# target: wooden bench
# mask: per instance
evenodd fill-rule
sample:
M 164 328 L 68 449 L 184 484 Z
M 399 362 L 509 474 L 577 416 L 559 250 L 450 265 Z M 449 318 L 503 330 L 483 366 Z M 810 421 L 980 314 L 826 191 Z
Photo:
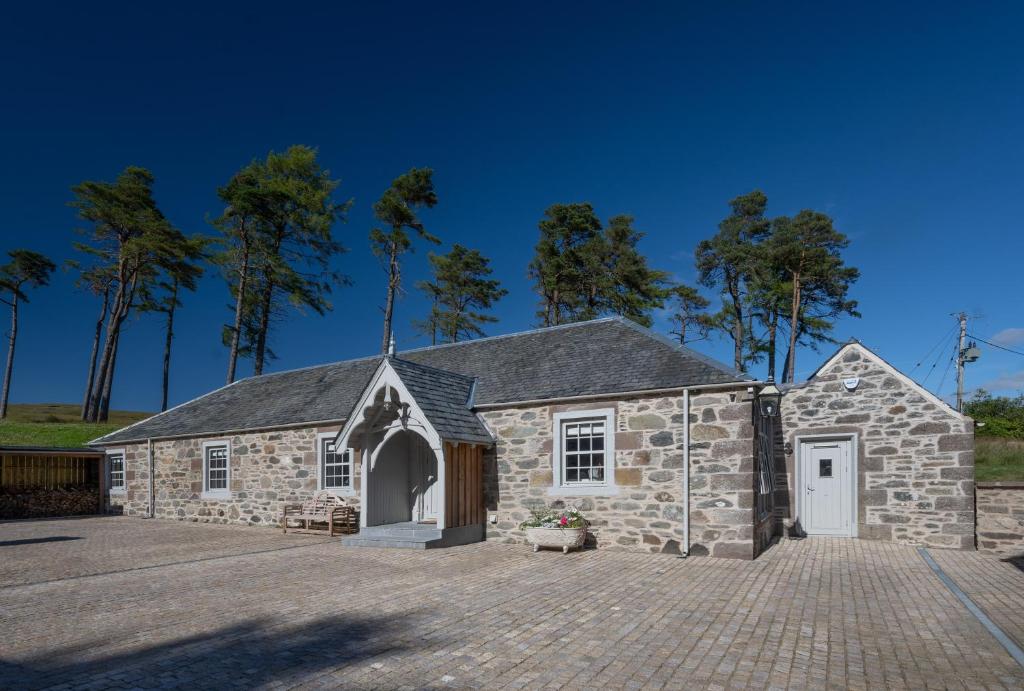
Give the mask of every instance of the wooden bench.
M 289 530 L 289 521 L 300 521 L 303 528 L 292 528 L 293 532 L 320 532 L 326 529 L 331 537 L 337 528 L 340 533 L 358 533 L 358 513 L 354 507 L 346 504 L 339 498 L 327 491 L 319 491 L 314 496 L 300 504 L 285 505 L 282 509 L 282 527 L 285 534 Z M 314 524 L 323 524 L 323 528 L 312 528 Z

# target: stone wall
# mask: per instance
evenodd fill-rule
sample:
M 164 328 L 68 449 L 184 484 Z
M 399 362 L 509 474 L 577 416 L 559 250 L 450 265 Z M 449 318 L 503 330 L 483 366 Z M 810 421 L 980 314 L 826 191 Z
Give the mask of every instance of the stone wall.
M 155 476 L 155 517 L 204 522 L 278 526 L 282 504 L 301 502 L 317 490 L 317 464 L 316 439 L 319 432 L 337 431 L 337 427 L 294 429 L 246 433 L 222 438 L 230 440 L 230 499 L 204 499 L 202 495 L 203 479 L 203 442 L 216 439 L 212 437 L 154 442 Z M 110 493 L 111 509 L 130 515 L 146 515 L 148 510 L 148 468 L 146 443 L 125 446 L 126 466 L 126 491 L 122 494 Z M 354 470 L 355 496 L 346 497 L 346 502 L 358 504 L 358 466 Z
M 526 406 L 486 412 L 482 415 L 499 440 L 485 458 L 485 498 L 489 513 L 497 515 L 497 524 L 487 524 L 487 539 L 520 543 L 526 537 L 517 524 L 529 517 L 530 508 L 576 505 L 591 518 L 596 547 L 680 554 L 683 548 L 683 477 L 685 418 L 682 395 L 557 405 Z M 691 554 L 749 558 L 755 557 L 753 545 L 753 433 L 750 402 L 744 390 L 691 395 Z M 553 494 L 553 415 L 558 412 L 608 408 L 615 409 L 615 495 L 569 496 Z
M 974 548 L 974 485 L 973 422 L 925 393 L 858 343 L 845 346 L 826 368 L 805 384 L 786 393 L 781 408 L 784 438 L 794 449 L 784 457 L 790 496 L 781 509 L 790 523 L 796 518 L 795 469 L 797 435 L 855 433 L 857 437 L 858 537 L 941 547 Z M 845 378 L 860 378 L 855 390 L 849 391 L 843 384 Z
M 977 518 L 977 549 L 1013 557 L 1024 557 L 1024 482 L 978 482 L 976 490 Z

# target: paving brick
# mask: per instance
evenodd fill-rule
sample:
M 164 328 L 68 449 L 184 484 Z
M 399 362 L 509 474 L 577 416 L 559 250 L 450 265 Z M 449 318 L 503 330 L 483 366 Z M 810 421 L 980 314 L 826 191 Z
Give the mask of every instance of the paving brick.
M 879 542 L 822 538 L 780 543 L 753 562 L 592 550 L 563 554 L 494 543 L 427 551 L 347 549 L 337 540 L 240 527 L 112 518 L 0 523 L 0 688 L 485 688 L 1021 688 L 1024 672 L 941 584 L 913 548 Z M 945 569 L 1016 637 L 1024 620 L 1024 574 L 1010 563 L 979 553 L 932 550 Z

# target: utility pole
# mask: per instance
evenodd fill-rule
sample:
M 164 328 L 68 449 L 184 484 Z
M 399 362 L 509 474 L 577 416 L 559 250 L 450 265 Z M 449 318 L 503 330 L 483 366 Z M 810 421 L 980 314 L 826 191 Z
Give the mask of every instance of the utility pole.
M 967 316 L 963 311 L 957 315 L 959 320 L 959 337 L 957 353 L 957 387 L 956 408 L 958 412 L 963 412 L 964 372 L 965 341 L 967 330 Z

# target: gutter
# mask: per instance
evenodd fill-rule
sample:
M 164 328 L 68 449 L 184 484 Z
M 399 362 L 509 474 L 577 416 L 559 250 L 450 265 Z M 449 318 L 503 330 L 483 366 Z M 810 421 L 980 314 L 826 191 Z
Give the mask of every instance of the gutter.
M 158 441 L 202 438 L 221 435 L 230 435 L 269 431 L 294 429 L 341 424 L 345 422 L 345 418 L 338 419 L 290 423 L 285 424 L 223 430 L 214 430 L 194 432 L 184 434 L 128 439 L 108 440 L 104 442 L 104 437 L 88 442 L 89 445 L 102 447 L 141 443 L 148 441 Z M 118 430 L 105 436 L 114 435 Z
M 685 418 L 683 452 L 684 457 L 683 470 L 683 502 L 684 506 L 683 521 L 683 556 L 688 558 L 690 550 L 690 390 L 686 388 L 683 392 L 683 411 Z
M 578 401 L 601 400 L 615 398 L 624 398 L 677 393 L 684 393 L 690 391 L 708 391 L 728 389 L 744 389 L 763 385 L 765 382 L 758 380 L 746 380 L 716 384 L 683 386 L 665 388 L 628 391 L 537 399 L 481 404 L 474 405 L 476 410 L 484 410 L 505 408 Z
M 155 462 L 153 448 L 153 441 L 151 437 L 147 442 L 148 481 L 148 518 L 155 518 Z

